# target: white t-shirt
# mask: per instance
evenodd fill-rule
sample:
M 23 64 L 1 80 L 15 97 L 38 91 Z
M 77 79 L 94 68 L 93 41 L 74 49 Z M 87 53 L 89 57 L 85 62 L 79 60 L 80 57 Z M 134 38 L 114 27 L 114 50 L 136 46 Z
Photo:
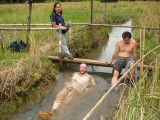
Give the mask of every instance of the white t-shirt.
M 80 92 L 82 92 L 87 86 L 92 85 L 96 85 L 93 77 L 87 74 L 87 73 L 82 76 L 81 77 L 79 72 L 77 72 L 73 74 L 71 80 L 71 85 L 67 86 L 70 87 L 72 87 Z

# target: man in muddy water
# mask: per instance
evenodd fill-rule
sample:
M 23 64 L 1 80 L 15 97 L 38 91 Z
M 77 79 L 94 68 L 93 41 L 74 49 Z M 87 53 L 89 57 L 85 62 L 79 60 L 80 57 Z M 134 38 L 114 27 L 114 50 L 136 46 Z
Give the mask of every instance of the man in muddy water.
M 51 108 L 50 112 L 46 113 L 40 111 L 39 114 L 42 119 L 50 119 L 53 114 L 54 116 L 55 111 L 63 104 L 65 104 L 71 101 L 72 97 L 82 92 L 83 91 L 88 90 L 94 88 L 95 84 L 96 85 L 94 80 L 93 77 L 87 74 L 87 65 L 85 63 L 81 63 L 83 64 L 80 64 L 80 72 L 76 72 L 72 75 L 71 80 L 69 84 L 69 85 L 62 89 L 59 93 L 55 98 L 54 100 L 52 110 Z
M 116 83 L 119 76 L 122 70 L 122 68 L 128 69 L 126 68 L 132 67 L 137 60 L 137 51 L 136 53 L 137 47 L 137 42 L 133 39 L 131 38 L 132 36 L 130 32 L 127 31 L 122 34 L 122 39 L 121 39 L 117 41 L 115 51 L 112 56 L 111 61 L 106 61 L 107 64 L 111 64 L 114 60 L 115 59 L 114 65 L 113 68 L 113 77 L 111 82 L 111 86 L 112 86 Z M 132 80 L 134 75 L 134 71 L 136 70 L 132 69 L 129 75 L 129 79 Z M 132 58 L 133 56 L 133 60 Z

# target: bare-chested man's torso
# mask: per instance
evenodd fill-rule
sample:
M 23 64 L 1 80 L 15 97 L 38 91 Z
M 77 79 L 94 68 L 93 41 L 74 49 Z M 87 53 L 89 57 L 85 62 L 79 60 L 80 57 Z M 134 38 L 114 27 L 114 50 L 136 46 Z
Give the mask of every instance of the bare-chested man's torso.
M 133 39 L 130 39 L 130 42 L 128 44 L 123 41 L 125 40 L 121 39 L 117 42 L 119 44 L 117 44 L 119 49 L 118 56 L 123 57 L 131 57 L 133 52 L 134 46 L 136 43 L 137 42 Z

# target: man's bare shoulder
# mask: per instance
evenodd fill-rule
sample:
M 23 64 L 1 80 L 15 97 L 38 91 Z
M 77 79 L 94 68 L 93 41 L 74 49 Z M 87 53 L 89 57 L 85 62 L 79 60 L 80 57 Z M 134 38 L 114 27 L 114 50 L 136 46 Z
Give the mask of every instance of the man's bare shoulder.
M 120 39 L 116 42 L 118 43 L 123 42 L 123 39 Z
M 117 45 L 120 45 L 123 41 L 123 39 L 121 39 L 117 41 Z
M 137 44 L 136 40 L 132 39 L 131 40 L 133 44 Z

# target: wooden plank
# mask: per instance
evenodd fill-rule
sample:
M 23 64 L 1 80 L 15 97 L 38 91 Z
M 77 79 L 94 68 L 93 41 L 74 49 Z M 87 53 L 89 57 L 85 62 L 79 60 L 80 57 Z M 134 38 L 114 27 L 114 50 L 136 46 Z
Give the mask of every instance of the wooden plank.
M 69 58 L 65 58 L 64 57 L 63 62 L 74 63 L 80 63 L 78 64 L 83 63 L 85 63 L 89 65 L 102 66 L 108 67 L 112 67 L 114 65 L 108 65 L 103 61 L 94 60 L 88 59 L 74 58 L 73 60 L 67 59 Z M 52 60 L 59 61 L 60 60 L 59 57 L 55 56 L 48 56 L 48 58 Z
M 88 59 L 74 58 L 73 60 L 67 59 L 69 58 L 65 58 L 61 61 L 69 63 L 79 63 L 77 64 L 86 63 L 88 65 L 102 66 L 105 67 L 113 67 L 113 64 L 108 65 L 103 61 L 94 60 Z M 49 59 L 55 61 L 60 61 L 60 58 L 57 56 L 48 56 Z M 150 67 L 147 65 L 143 65 L 143 67 L 144 69 L 148 67 L 150 68 L 148 69 L 151 70 L 153 69 L 153 66 Z M 137 65 L 137 68 L 140 69 L 140 65 Z

